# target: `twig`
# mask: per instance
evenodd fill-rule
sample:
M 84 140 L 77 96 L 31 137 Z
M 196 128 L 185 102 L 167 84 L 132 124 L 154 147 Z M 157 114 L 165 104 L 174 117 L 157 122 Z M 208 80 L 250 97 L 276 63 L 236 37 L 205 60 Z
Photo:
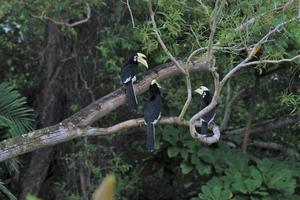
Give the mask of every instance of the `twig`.
M 289 124 L 293 124 L 300 120 L 300 115 L 291 115 L 293 116 L 288 116 L 282 117 L 278 119 L 274 119 L 268 120 L 258 123 L 252 125 L 252 129 L 250 131 L 251 134 L 262 133 L 262 132 L 266 133 L 278 128 L 285 126 Z M 226 131 L 226 135 L 241 135 L 245 130 L 245 128 L 235 128 L 234 130 Z
M 207 6 L 201 1 L 203 0 L 198 0 L 196 1 L 200 3 L 200 4 L 204 9 L 206 14 L 209 16 L 209 12 Z
M 153 1 L 149 0 L 148 5 L 149 10 L 152 23 L 153 27 L 153 30 L 161 46 L 165 52 L 175 64 L 181 71 L 182 73 L 186 75 L 187 74 L 185 70 L 184 69 L 175 58 L 170 52 L 166 46 L 161 38 L 160 34 L 159 34 L 157 26 L 155 21 L 154 14 L 152 7 L 152 2 Z
M 217 0 L 215 4 L 215 9 L 213 13 L 212 23 L 211 27 L 211 31 L 208 42 L 207 55 L 207 60 L 211 60 L 212 58 L 212 52 L 213 40 L 216 29 L 217 24 L 217 20 L 222 8 L 223 4 L 224 4 L 224 0 Z M 219 4 L 221 5 L 218 5 Z
M 186 76 L 186 82 L 187 90 L 188 96 L 187 94 L 187 99 L 183 107 L 179 116 L 180 119 L 182 119 L 186 112 L 189 106 L 192 99 L 192 90 L 190 76 L 188 71 L 186 72 L 188 72 Z
M 227 128 L 231 113 L 232 109 L 233 106 L 236 101 L 241 95 L 245 93 L 246 89 L 243 89 L 241 90 L 234 95 L 229 101 L 227 101 L 226 107 L 224 112 L 224 116 L 220 127 L 221 131 L 225 130 Z
M 127 0 L 127 3 L 126 3 L 129 11 L 132 23 L 133 28 L 135 28 L 135 24 L 133 15 L 131 9 L 129 2 L 129 0 Z
M 288 23 L 295 21 L 300 19 L 299 17 L 296 17 L 284 22 L 283 22 L 279 24 L 265 35 L 262 39 L 255 44 L 252 50 L 249 55 L 251 56 L 249 56 L 236 66 L 228 73 L 225 75 L 220 84 L 222 88 L 226 82 L 238 71 L 243 67 L 250 65 L 259 64 L 259 62 L 263 63 L 265 62 L 260 61 L 256 61 L 247 63 L 252 57 L 253 53 L 257 51 L 257 48 L 261 48 L 260 47 L 262 43 L 267 41 L 271 34 L 272 34 L 279 30 L 280 28 Z M 284 59 L 277 61 L 268 61 L 264 63 L 279 63 L 279 61 L 282 62 L 289 62 L 299 57 L 297 55 L 296 57 L 289 59 Z
M 248 145 L 250 146 L 254 146 L 260 148 L 275 150 L 284 152 L 286 154 L 293 156 L 298 160 L 300 160 L 300 155 L 296 150 L 290 149 L 283 145 L 277 143 L 271 142 L 267 142 L 255 140 L 254 140 Z
M 211 64 L 210 68 L 214 79 L 214 84 L 215 88 L 213 97 L 211 103 L 206 107 L 194 115 L 190 120 L 190 133 L 192 137 L 199 140 L 204 143 L 209 144 L 210 144 L 214 143 L 218 141 L 220 137 L 220 131 L 218 126 L 213 123 L 213 128 L 214 132 L 213 136 L 208 137 L 197 132 L 195 128 L 195 126 L 196 120 L 200 119 L 202 116 L 211 110 L 215 108 L 217 104 L 217 100 L 219 96 L 221 91 L 221 87 L 219 81 L 219 75 L 216 70 L 215 65 L 215 59 L 213 59 L 212 49 L 213 47 L 213 40 L 216 28 L 217 20 L 223 6 L 224 1 L 222 0 L 217 0 L 215 4 L 215 9 L 212 21 L 211 30 L 211 32 L 209 38 L 207 50 L 207 59 Z M 200 50 L 195 50 L 189 57 L 187 62 L 188 64 L 190 58 Z
M 284 62 L 291 62 L 295 60 L 300 58 L 300 55 L 296 55 L 298 56 L 295 56 L 291 58 L 282 59 L 278 60 L 267 60 L 255 61 L 242 64 L 241 67 L 244 67 L 252 65 L 263 64 L 268 63 L 272 64 L 276 64 Z
M 90 7 L 88 3 L 86 3 L 86 8 L 87 14 L 86 18 L 79 21 L 77 21 L 73 23 L 69 23 L 58 21 L 49 17 L 45 14 L 45 12 L 44 10 L 40 16 L 31 15 L 34 16 L 32 17 L 38 18 L 42 20 L 49 20 L 54 23 L 58 25 L 61 25 L 69 27 L 74 27 L 81 24 L 88 22 L 89 18 L 90 20 L 91 15 L 91 11 Z
M 254 87 L 252 89 L 250 93 L 249 103 L 248 114 L 246 122 L 246 126 L 244 134 L 243 142 L 242 147 L 243 152 L 246 153 L 249 139 L 250 137 L 250 132 L 252 124 L 255 107 L 256 93 L 258 89 L 259 85 L 260 79 L 257 77 L 255 81 Z
M 261 18 L 269 15 L 275 13 L 283 12 L 287 10 L 287 8 L 295 1 L 293 0 L 288 0 L 285 5 L 281 6 L 282 7 L 275 8 L 272 10 L 261 14 L 257 16 L 253 17 L 247 21 L 241 24 L 237 27 L 235 29 L 236 31 L 240 31 L 247 27 L 251 24 L 252 24 L 256 21 Z
M 148 5 L 151 19 L 155 34 L 156 34 L 157 39 L 165 52 L 175 64 L 182 72 L 186 77 L 186 83 L 188 96 L 186 101 L 183 107 L 179 116 L 179 118 L 183 118 L 184 115 L 190 103 L 192 98 L 191 85 L 189 72 L 185 66 L 185 70 L 170 52 L 166 46 L 161 38 L 161 37 L 157 30 L 158 30 L 157 27 L 154 16 L 154 13 L 152 8 L 152 4 L 151 0 L 149 0 Z

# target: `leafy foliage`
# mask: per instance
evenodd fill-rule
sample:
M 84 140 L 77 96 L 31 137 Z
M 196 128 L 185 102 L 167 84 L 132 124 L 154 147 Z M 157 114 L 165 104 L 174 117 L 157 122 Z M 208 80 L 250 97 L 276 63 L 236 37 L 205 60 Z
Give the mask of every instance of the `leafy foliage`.
M 33 117 L 33 109 L 26 107 L 26 99 L 19 94 L 9 83 L 0 83 L 0 94 L 1 92 L 0 100 L 0 128 L 6 129 L 5 133 L 8 133 L 10 137 L 14 137 L 18 135 L 23 134 L 32 129 L 32 124 L 34 120 Z
M 17 198 L 5 187 L 3 182 L 0 181 L 0 192 L 4 194 L 7 198 L 9 200 L 17 200 Z

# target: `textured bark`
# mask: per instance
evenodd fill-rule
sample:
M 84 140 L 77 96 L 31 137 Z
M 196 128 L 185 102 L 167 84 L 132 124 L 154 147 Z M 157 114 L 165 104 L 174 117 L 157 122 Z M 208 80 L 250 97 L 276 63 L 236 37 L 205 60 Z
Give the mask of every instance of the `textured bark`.
M 38 97 L 38 107 L 39 113 L 41 113 L 39 121 L 41 127 L 46 127 L 57 123 L 61 112 L 59 108 L 59 93 L 60 93 L 58 85 L 59 84 L 57 78 L 60 72 L 62 66 L 59 65 L 62 54 L 62 42 L 60 33 L 57 26 L 49 21 L 47 28 L 46 43 L 46 47 L 43 56 L 41 64 L 43 68 L 44 72 L 44 81 L 41 86 L 41 91 Z M 24 200 L 27 194 L 38 195 L 41 187 L 47 175 L 49 167 L 53 153 L 53 147 L 48 147 L 50 148 L 41 149 L 37 151 L 32 154 L 29 166 L 26 171 L 25 175 L 21 181 L 22 186 L 21 191 L 19 198 Z

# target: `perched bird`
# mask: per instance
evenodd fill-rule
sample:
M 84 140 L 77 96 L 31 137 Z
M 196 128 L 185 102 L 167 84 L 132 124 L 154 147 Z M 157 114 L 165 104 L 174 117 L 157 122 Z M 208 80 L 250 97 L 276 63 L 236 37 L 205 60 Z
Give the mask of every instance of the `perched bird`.
M 153 80 L 149 88 L 150 99 L 149 100 L 146 104 L 144 108 L 144 120 L 147 127 L 147 133 L 146 146 L 149 152 L 150 151 L 154 151 L 155 137 L 155 125 L 159 120 L 161 116 L 161 103 L 160 86 L 156 81 L 157 80 Z
M 121 68 L 121 70 L 120 74 L 123 85 L 125 85 L 128 102 L 128 106 L 131 108 L 135 109 L 137 106 L 137 100 L 133 87 L 133 82 L 137 81 L 136 80 L 136 74 L 138 63 L 139 63 L 143 64 L 147 69 L 148 67 L 148 66 L 145 55 L 141 53 L 138 53 L 131 55 L 127 61 L 125 62 Z
M 214 120 L 215 116 L 216 107 L 204 115 L 202 116 L 201 121 L 201 134 L 204 135 L 208 135 L 208 125 Z M 204 86 L 201 86 L 201 87 L 195 90 L 195 92 L 200 94 L 202 98 L 204 103 L 204 107 L 202 109 L 208 106 L 212 100 L 212 97 L 208 88 Z

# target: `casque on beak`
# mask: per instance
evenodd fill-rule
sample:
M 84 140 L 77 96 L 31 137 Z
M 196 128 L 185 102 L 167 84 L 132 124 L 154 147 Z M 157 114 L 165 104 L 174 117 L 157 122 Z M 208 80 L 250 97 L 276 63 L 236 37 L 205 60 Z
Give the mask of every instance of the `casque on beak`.
M 161 85 L 154 79 L 153 81 L 152 79 L 151 85 L 153 85 L 155 83 L 159 88 L 163 89 L 165 88 L 161 87 Z
M 137 61 L 142 64 L 147 68 L 148 68 L 148 65 L 146 59 L 146 55 L 145 55 L 141 53 L 137 53 L 138 59 Z
M 202 91 L 199 87 L 198 89 L 197 89 L 193 91 L 199 94 L 202 95 L 203 91 L 203 89 Z
M 205 92 L 203 91 L 209 91 L 207 87 L 203 86 L 201 86 L 201 87 L 195 90 L 194 92 L 195 92 L 201 95 Z

